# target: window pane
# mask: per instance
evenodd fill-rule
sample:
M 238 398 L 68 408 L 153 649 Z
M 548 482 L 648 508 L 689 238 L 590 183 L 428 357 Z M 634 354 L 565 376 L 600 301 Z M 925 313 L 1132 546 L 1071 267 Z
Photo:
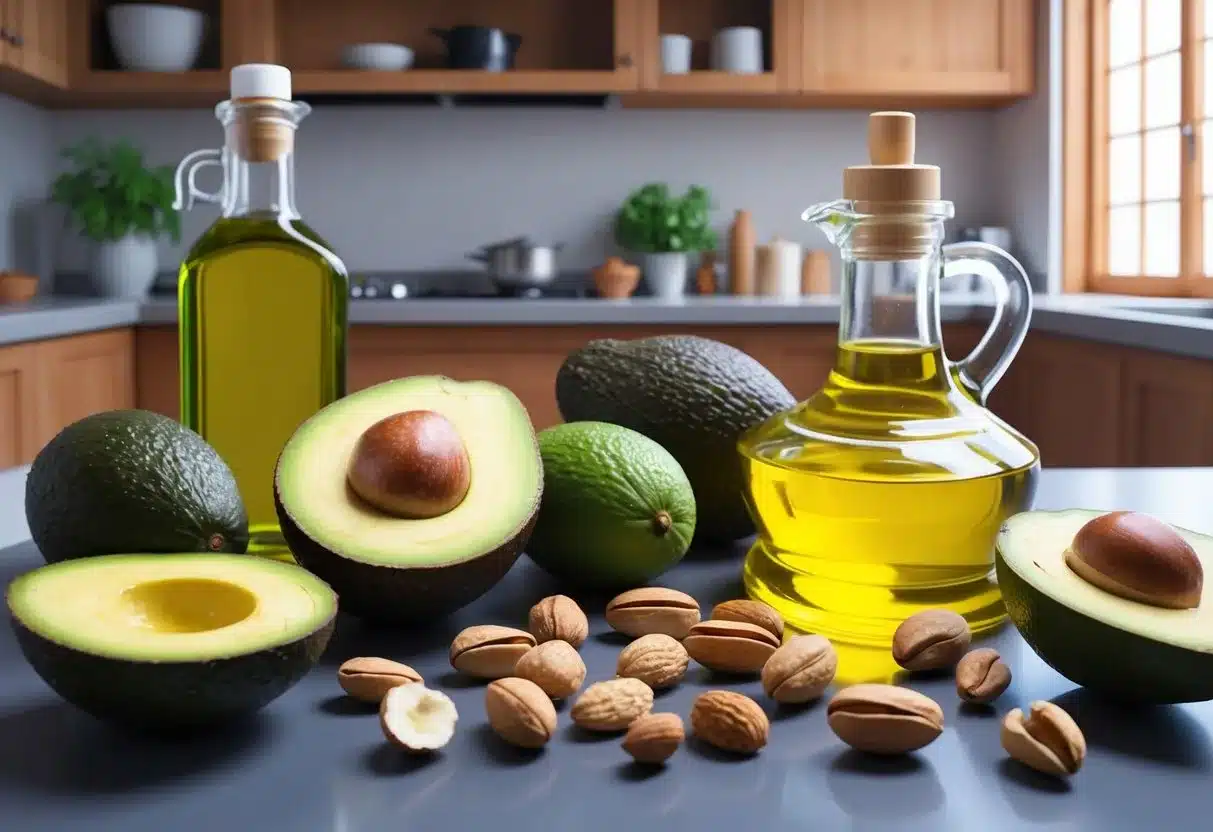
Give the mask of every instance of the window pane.
M 1148 14 L 1146 20 L 1146 54 L 1151 55 L 1178 49 L 1181 41 L 1181 0 L 1148 0 Z
M 1176 53 L 1149 60 L 1145 66 L 1145 127 L 1177 124 L 1180 120 L 1181 84 L 1180 55 Z
M 1165 128 L 1145 133 L 1145 162 L 1146 170 L 1144 191 L 1146 200 L 1169 199 L 1178 199 L 1180 195 L 1180 172 L 1181 146 L 1179 128 Z
M 1140 226 L 1141 210 L 1140 205 L 1111 209 L 1109 213 L 1108 238 L 1108 266 L 1110 275 L 1139 275 L 1141 271 L 1140 252 Z
M 1180 247 L 1180 214 L 1178 201 L 1145 205 L 1145 274 L 1153 276 L 1177 276 L 1179 271 Z
M 1137 134 L 1114 139 L 1109 142 L 1108 172 L 1109 176 L 1109 201 L 1113 206 L 1139 202 L 1141 198 L 1141 135 Z
M 1109 65 L 1116 66 L 1132 62 L 1140 58 L 1141 28 L 1140 12 L 1142 0 L 1111 0 L 1109 8 L 1109 50 L 1108 55 Z
M 1139 64 L 1110 72 L 1108 101 L 1109 121 L 1109 135 L 1119 135 L 1141 130 L 1141 68 Z

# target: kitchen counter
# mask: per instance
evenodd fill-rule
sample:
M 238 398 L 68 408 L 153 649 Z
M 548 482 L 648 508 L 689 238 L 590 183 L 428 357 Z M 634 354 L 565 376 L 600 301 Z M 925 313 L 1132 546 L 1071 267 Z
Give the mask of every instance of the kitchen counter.
M 800 711 L 776 709 L 755 680 L 727 685 L 757 697 L 772 717 L 771 743 L 753 760 L 726 759 L 691 742 L 660 771 L 632 767 L 615 736 L 600 740 L 573 730 L 564 707 L 556 737 L 543 753 L 529 754 L 503 745 L 486 727 L 482 687 L 450 673 L 446 650 L 456 630 L 471 623 L 524 623 L 530 604 L 558 588 L 523 559 L 500 585 L 476 603 L 426 632 L 374 633 L 343 617 L 323 664 L 248 726 L 185 745 L 136 740 L 110 730 L 59 701 L 26 666 L 7 627 L 0 639 L 0 829 L 177 832 L 266 829 L 294 832 L 382 832 L 386 830 L 660 830 L 783 829 L 1016 832 L 1021 829 L 1124 830 L 1195 828 L 1213 804 L 1208 785 L 1213 774 L 1213 703 L 1121 712 L 1087 695 L 1040 662 L 1009 626 L 992 639 L 1014 670 L 1014 683 L 990 713 L 959 708 L 950 678 L 912 682 L 943 705 L 947 728 L 938 740 L 915 755 L 882 761 L 846 750 L 826 727 L 823 701 Z M 384 744 L 375 715 L 352 711 L 335 682 L 335 666 L 354 655 L 382 655 L 408 662 L 455 700 L 461 716 L 453 743 L 433 758 L 406 758 Z M 1139 509 L 1203 531 L 1213 531 L 1206 496 L 1213 491 L 1213 469 L 1127 470 L 1046 470 L 1037 506 Z M 1052 699 L 1071 712 L 1084 731 L 1089 748 L 1086 764 L 1069 785 L 1048 780 L 1009 761 L 999 747 L 1000 715 L 1036 699 Z M 690 592 L 705 606 L 736 595 L 741 550 L 698 552 L 661 581 Z M 586 603 L 593 634 L 582 649 L 592 681 L 612 676 L 619 645 L 608 635 L 597 604 Z M 21 471 L 0 472 L 0 535 L 22 528 L 18 516 Z M 687 715 L 693 697 L 713 683 L 695 666 L 681 686 L 658 698 L 656 709 Z M 5 583 L 41 562 L 31 543 L 0 550 L 0 575 Z
M 836 297 L 809 297 L 790 300 L 720 296 L 669 301 L 652 298 L 639 298 L 617 301 L 586 299 L 461 299 L 396 301 L 356 300 L 350 304 L 350 322 L 357 325 L 410 326 L 508 325 L 529 326 L 596 324 L 678 325 L 836 324 L 840 314 Z M 1201 358 L 1213 358 L 1213 301 L 1094 295 L 1036 297 L 1032 326 L 1033 330 Z M 0 307 L 0 345 L 131 325 L 174 325 L 178 309 L 172 299 L 152 299 L 145 302 L 74 298 L 46 298 L 27 306 Z M 988 302 L 961 296 L 941 301 L 942 317 L 948 322 L 988 320 L 991 312 Z M 1188 314 L 1168 314 L 1177 310 Z

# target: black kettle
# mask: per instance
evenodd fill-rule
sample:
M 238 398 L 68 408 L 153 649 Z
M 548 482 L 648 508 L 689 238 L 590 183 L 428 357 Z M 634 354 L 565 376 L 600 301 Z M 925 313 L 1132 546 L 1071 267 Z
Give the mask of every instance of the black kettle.
M 521 35 L 504 32 L 499 28 L 471 25 L 460 25 L 448 29 L 432 27 L 428 30 L 445 41 L 447 52 L 447 67 L 451 69 L 468 69 L 498 72 L 513 68 L 515 55 L 522 42 Z

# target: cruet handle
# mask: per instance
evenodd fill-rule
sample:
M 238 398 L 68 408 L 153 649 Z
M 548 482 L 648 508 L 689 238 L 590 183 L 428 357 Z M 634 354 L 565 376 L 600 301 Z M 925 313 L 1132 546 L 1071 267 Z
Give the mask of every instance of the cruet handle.
M 975 400 L 984 406 L 989 395 L 1019 350 L 1028 331 L 1033 307 L 1033 292 L 1028 276 L 1018 261 L 1001 248 L 983 242 L 960 242 L 943 246 L 944 276 L 975 275 L 986 280 L 993 287 L 995 304 L 993 319 L 981 340 L 968 356 L 952 365 L 953 374 Z
M 188 154 L 178 165 L 175 175 L 175 186 L 176 196 L 173 206 L 174 211 L 190 210 L 196 201 L 219 204 L 222 200 L 222 185 L 219 191 L 209 192 L 202 189 L 196 184 L 196 176 L 201 169 L 210 166 L 223 167 L 223 151 L 219 149 L 201 149 Z

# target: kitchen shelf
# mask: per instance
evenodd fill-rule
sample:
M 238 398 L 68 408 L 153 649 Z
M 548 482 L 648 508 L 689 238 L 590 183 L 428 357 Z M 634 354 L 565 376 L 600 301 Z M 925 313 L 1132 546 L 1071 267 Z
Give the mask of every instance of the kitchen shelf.
M 294 87 L 301 94 L 456 94 L 461 93 L 506 94 L 604 94 L 634 89 L 619 79 L 615 73 L 594 71 L 516 70 L 501 72 L 431 69 L 418 69 L 399 72 L 348 70 L 298 70 L 293 73 Z

